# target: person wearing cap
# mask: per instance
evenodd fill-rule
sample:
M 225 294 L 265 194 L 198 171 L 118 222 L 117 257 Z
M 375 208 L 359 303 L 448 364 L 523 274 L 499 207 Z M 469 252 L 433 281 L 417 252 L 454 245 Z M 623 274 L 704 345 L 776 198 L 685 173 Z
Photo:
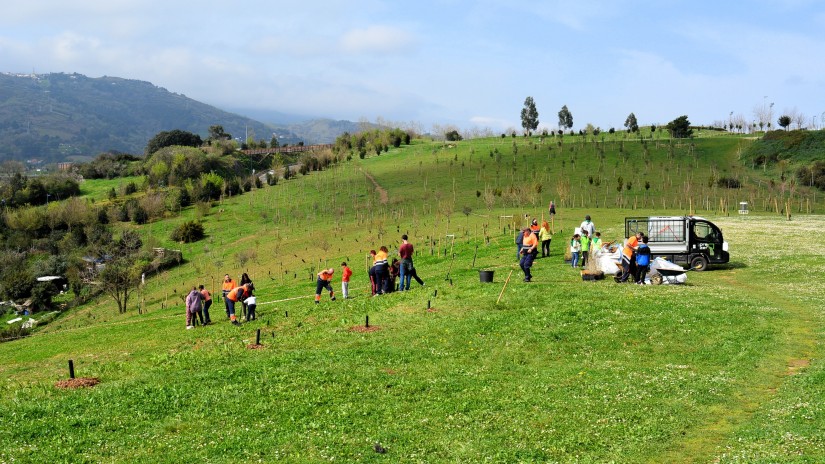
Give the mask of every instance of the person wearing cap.
M 594 224 L 591 220 L 591 215 L 586 215 L 584 221 L 581 223 L 580 227 L 582 231 L 587 231 L 589 237 L 594 237 L 596 229 Z
M 316 285 L 315 301 L 316 305 L 320 303 L 321 295 L 323 289 L 327 289 L 330 295 L 331 301 L 335 301 L 334 292 L 331 285 L 331 281 L 333 277 L 334 271 L 333 267 L 322 271 L 318 273 L 318 277 Z
M 530 226 L 531 232 L 537 235 L 538 235 L 539 231 L 540 231 L 540 227 L 537 219 L 533 219 Z

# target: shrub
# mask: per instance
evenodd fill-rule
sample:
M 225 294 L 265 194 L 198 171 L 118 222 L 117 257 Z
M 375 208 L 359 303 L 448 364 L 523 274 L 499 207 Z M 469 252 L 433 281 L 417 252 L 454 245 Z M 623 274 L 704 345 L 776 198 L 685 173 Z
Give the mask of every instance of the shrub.
M 720 187 L 732 189 L 737 189 L 741 187 L 741 184 L 739 180 L 735 178 L 722 177 L 717 181 L 717 185 Z
M 175 228 L 173 231 L 170 238 L 176 242 L 191 243 L 203 239 L 205 235 L 203 226 L 198 221 L 188 221 Z

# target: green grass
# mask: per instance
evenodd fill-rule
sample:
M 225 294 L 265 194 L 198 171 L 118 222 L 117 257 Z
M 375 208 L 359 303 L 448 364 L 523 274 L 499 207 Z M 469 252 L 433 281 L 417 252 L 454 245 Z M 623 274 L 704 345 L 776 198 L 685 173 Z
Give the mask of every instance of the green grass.
M 50 323 L 34 337 L 0 345 L 0 461 L 161 462 L 241 461 L 524 462 L 819 462 L 825 458 L 822 409 L 823 286 L 814 276 L 822 273 L 822 216 L 799 217 L 790 223 L 778 216 L 727 217 L 699 210 L 720 225 L 731 245 L 732 265 L 689 275 L 688 285 L 648 287 L 585 282 L 562 261 L 563 244 L 585 213 L 591 214 L 606 240 L 621 238 L 624 215 L 685 214 L 688 196 L 674 173 L 690 173 L 692 195 L 768 195 L 754 182 L 734 193 L 702 186 L 713 169 L 756 179 L 759 174 L 737 164 L 738 137 L 698 140 L 693 156 L 649 145 L 649 170 L 640 146 L 626 143 L 627 158 L 608 149 L 603 163 L 589 145 L 548 149 L 519 145 L 514 172 L 511 138 L 460 143 L 455 147 L 421 143 L 224 201 L 203 218 L 208 239 L 184 246 L 169 242 L 169 233 L 179 223 L 197 216 L 195 209 L 138 228 L 148 242 L 183 249 L 186 265 L 150 277 L 140 296 L 146 312 L 119 315 L 112 301 L 103 298 Z M 222 304 L 212 306 L 214 326 L 184 331 L 181 297 L 192 284 L 217 282 L 225 272 L 236 275 L 247 269 L 258 287 L 260 320 L 235 328 L 224 321 Z M 416 266 L 428 285 L 408 293 L 366 298 L 365 253 L 385 243 L 394 251 L 402 233 L 409 233 L 416 248 Z M 534 283 L 524 284 L 516 266 L 511 234 L 499 215 L 540 215 L 552 197 L 560 204 L 551 258 L 537 260 Z M 343 259 L 355 270 L 353 300 L 312 304 L 312 271 L 339 264 Z M 66 361 L 73 358 L 79 376 L 99 377 L 103 383 L 89 390 L 60 391 L 53 382 L 67 377 Z M 619 196 L 611 180 L 590 187 L 590 174 L 612 179 L 612 170 L 627 172 L 635 187 Z M 489 208 L 475 192 L 490 188 L 505 191 Z M 350 331 L 367 316 L 380 330 L 368 334 Z M 478 268 L 496 269 L 495 284 L 479 284 Z M 363 172 L 369 172 L 389 195 L 386 205 Z M 657 204 L 642 207 L 646 179 Z M 509 270 L 516 269 L 499 305 L 495 304 Z M 247 350 L 261 328 L 264 350 Z M 570 181 L 564 203 L 560 203 L 559 179 Z M 524 185 L 532 187 L 508 198 L 507 189 Z M 447 233 L 456 235 L 452 266 Z M 255 252 L 242 269 L 237 254 Z M 389 451 L 383 455 L 372 450 L 377 441 Z M 498 147 L 502 160 L 488 155 Z

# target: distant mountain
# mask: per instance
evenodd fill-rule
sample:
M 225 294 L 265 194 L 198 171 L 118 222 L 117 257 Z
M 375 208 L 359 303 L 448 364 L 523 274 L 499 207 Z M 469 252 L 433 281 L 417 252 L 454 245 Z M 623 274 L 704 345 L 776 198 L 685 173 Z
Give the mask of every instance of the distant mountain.
M 164 130 L 180 129 L 198 134 L 205 138 L 211 125 L 222 125 L 227 133 L 243 140 L 248 132 L 257 140 L 269 140 L 276 133 L 281 144 L 302 141 L 299 136 L 285 128 L 263 123 L 250 118 L 227 112 L 156 86 L 148 82 L 111 77 L 90 78 L 83 75 L 58 73 L 35 75 L 1 73 L 0 78 L 0 160 L 37 158 L 49 162 L 61 161 L 72 155 L 94 155 L 111 150 L 136 154 L 142 154 L 149 139 Z

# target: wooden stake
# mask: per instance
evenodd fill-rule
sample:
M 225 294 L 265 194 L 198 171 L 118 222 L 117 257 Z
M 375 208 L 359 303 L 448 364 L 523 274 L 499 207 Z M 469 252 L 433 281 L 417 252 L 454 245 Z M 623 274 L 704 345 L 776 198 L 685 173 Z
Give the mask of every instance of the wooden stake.
M 505 281 L 504 285 L 496 302 L 497 305 L 500 301 L 513 272 L 513 269 L 511 269 L 510 273 L 509 273 L 507 278 Z

